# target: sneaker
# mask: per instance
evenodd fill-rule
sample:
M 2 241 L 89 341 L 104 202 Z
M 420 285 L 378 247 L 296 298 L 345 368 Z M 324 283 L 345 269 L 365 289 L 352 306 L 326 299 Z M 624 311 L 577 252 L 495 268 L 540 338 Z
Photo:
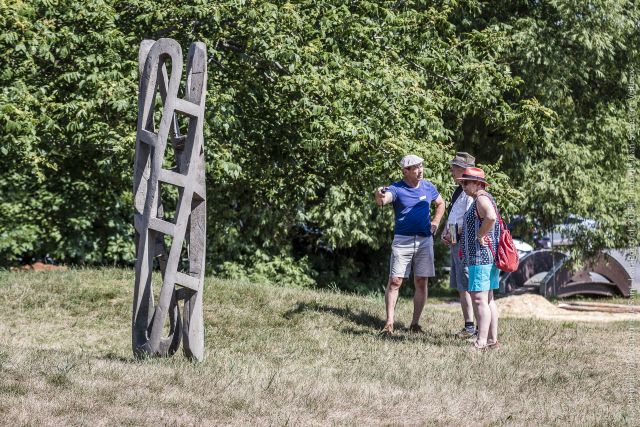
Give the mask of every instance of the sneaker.
M 378 333 L 378 335 L 385 336 L 390 336 L 394 334 L 394 328 L 393 324 L 386 324 L 382 330 Z
M 408 330 L 409 330 L 410 333 L 416 333 L 423 334 L 424 332 L 420 325 L 418 324 L 411 324 Z
M 460 339 L 466 339 L 474 337 L 477 335 L 477 330 L 474 328 L 467 328 L 465 327 L 457 333 L 456 332 L 456 337 Z

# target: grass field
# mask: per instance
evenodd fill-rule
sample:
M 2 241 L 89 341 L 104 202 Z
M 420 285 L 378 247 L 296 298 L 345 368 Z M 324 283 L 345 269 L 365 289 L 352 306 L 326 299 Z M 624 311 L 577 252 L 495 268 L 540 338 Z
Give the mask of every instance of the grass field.
M 187 362 L 180 353 L 169 359 L 133 360 L 129 337 L 134 273 L 128 270 L 106 269 L 27 273 L 0 272 L 0 419 L 4 425 L 328 425 L 639 425 L 638 322 L 592 323 L 557 322 L 503 318 L 500 326 L 503 349 L 478 355 L 468 351 L 468 342 L 454 339 L 452 333 L 461 326 L 458 313 L 429 305 L 423 317 L 424 336 L 401 332 L 387 340 L 374 334 L 383 325 L 383 297 L 362 297 L 258 284 L 207 279 L 205 293 L 206 359 L 202 364 Z M 411 300 L 401 300 L 398 305 L 398 323 L 407 327 L 411 312 Z

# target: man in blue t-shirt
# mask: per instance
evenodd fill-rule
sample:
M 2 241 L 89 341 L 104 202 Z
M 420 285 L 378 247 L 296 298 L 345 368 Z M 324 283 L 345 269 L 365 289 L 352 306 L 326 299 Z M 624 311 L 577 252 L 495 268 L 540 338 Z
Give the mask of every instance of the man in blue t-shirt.
M 435 275 L 433 248 L 433 235 L 437 229 L 445 211 L 444 201 L 433 184 L 423 178 L 423 159 L 414 155 L 407 155 L 401 161 L 403 180 L 385 188 L 379 187 L 375 192 L 376 203 L 381 206 L 393 203 L 395 217 L 394 236 L 390 261 L 390 272 L 385 294 L 386 316 L 386 323 L 381 333 L 385 335 L 394 334 L 394 310 L 403 279 L 409 277 L 413 263 L 415 288 L 413 317 L 409 330 L 413 332 L 422 332 L 419 322 L 427 297 L 427 279 Z M 433 201 L 437 207 L 433 220 L 430 216 L 430 205 Z

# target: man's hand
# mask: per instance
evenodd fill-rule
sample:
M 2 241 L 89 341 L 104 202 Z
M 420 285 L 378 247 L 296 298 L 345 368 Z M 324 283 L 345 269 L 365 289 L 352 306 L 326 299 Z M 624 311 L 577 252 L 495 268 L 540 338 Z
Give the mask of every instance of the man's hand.
M 433 221 L 432 223 L 431 221 L 431 234 L 434 235 L 435 235 L 436 231 L 437 231 L 439 226 L 439 222 L 437 222 Z
M 445 228 L 441 236 L 441 239 L 444 244 L 448 247 L 451 243 L 450 234 L 448 227 L 445 227 Z
M 378 187 L 375 191 L 374 193 L 376 205 L 382 206 L 391 202 L 392 196 L 384 187 Z

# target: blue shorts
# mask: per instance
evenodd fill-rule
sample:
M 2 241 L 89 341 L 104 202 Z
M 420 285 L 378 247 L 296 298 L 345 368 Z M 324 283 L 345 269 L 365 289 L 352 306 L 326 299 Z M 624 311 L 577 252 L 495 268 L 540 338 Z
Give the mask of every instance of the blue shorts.
M 499 271 L 497 267 L 493 264 L 475 265 L 468 266 L 469 277 L 468 282 L 468 292 L 479 292 L 499 289 Z

